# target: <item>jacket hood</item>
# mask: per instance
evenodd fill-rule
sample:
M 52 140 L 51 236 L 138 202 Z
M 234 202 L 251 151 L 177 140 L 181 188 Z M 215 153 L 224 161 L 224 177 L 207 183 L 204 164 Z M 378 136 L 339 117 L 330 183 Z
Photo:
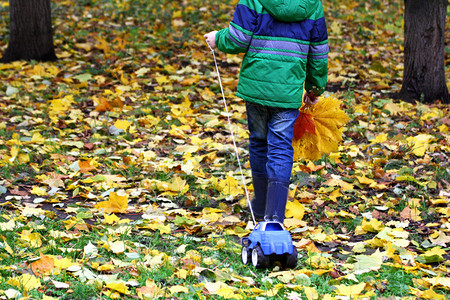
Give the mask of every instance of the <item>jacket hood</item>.
M 292 22 L 301 21 L 306 19 L 310 17 L 317 9 L 318 5 L 320 5 L 320 0 L 260 0 L 260 2 L 269 13 L 276 19 L 280 21 L 288 22 Z

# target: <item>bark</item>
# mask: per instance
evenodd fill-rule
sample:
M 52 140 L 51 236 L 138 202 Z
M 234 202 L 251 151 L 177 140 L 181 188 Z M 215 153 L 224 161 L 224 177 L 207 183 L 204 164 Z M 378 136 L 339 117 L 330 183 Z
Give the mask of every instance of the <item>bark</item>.
M 50 61 L 57 59 L 54 50 L 50 0 L 10 0 L 10 40 L 7 48 L 0 62 L 9 62 L 17 60 L 27 60 Z
M 403 85 L 399 97 L 404 100 L 410 102 L 417 100 L 430 103 L 436 100 L 440 100 L 444 103 L 449 103 L 449 95 L 445 77 L 445 28 L 448 0 L 405 0 L 405 14 L 404 18 L 405 22 L 404 63 Z

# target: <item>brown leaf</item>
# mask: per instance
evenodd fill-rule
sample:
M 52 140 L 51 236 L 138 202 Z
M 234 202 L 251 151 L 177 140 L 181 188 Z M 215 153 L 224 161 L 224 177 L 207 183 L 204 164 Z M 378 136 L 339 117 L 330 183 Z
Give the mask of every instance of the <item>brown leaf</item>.
M 12 190 L 10 190 L 10 193 L 13 195 L 24 196 L 28 196 L 29 194 L 28 192 L 24 191 L 20 191 L 18 187 L 17 186 Z
M 84 146 L 85 149 L 92 150 L 94 148 L 94 144 L 92 143 L 85 143 Z

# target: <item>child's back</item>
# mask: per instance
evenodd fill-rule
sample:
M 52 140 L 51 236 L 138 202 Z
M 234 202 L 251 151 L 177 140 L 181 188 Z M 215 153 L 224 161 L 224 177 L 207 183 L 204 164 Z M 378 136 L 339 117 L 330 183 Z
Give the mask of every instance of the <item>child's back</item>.
M 219 50 L 228 53 L 235 53 L 246 52 L 241 69 L 237 95 L 245 100 L 263 105 L 287 108 L 299 108 L 301 104 L 304 81 L 306 91 L 319 95 L 323 92 L 326 84 L 327 72 L 328 37 L 322 6 L 320 0 L 280 0 L 276 1 L 268 0 L 241 0 L 236 8 L 234 18 L 229 27 L 218 32 L 215 41 Z

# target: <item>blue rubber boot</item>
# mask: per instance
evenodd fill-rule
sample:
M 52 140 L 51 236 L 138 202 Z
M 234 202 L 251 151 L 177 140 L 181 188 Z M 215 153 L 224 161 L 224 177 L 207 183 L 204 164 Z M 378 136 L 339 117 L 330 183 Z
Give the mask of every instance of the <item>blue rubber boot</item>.
M 290 182 L 281 181 L 277 180 L 273 180 L 269 179 L 268 181 L 267 196 L 267 200 L 265 213 L 265 217 L 264 217 L 266 221 L 277 221 L 283 224 L 285 216 L 285 212 L 288 195 Z
M 257 220 L 263 220 L 265 215 L 266 205 L 267 188 L 268 180 L 266 174 L 260 174 L 252 171 L 252 176 L 254 191 L 254 197 L 251 202 L 252 207 L 254 215 Z

